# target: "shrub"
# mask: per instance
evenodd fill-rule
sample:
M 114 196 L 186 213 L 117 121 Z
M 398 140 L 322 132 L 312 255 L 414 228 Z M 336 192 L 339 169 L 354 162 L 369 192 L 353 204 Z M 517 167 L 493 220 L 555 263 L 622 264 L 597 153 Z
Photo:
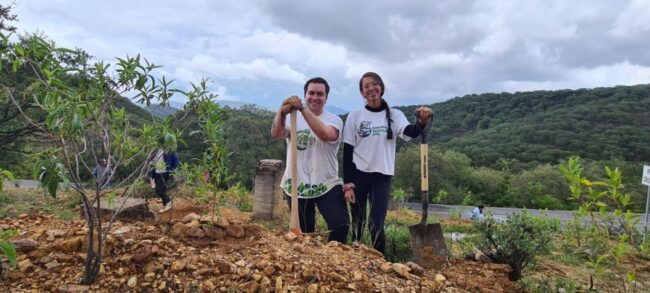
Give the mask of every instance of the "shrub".
M 0 232 L 0 279 L 2 276 L 2 263 L 5 257 L 8 260 L 11 267 L 16 267 L 16 252 L 15 248 L 11 242 L 7 241 L 7 238 L 14 236 L 17 234 L 15 230 L 7 230 Z
M 4 186 L 4 181 L 5 179 L 9 180 L 13 180 L 14 178 L 13 174 L 10 171 L 0 168 L 0 191 L 2 191 Z
M 523 212 L 510 215 L 504 223 L 500 223 L 489 215 L 484 221 L 475 222 L 474 224 L 479 236 L 474 238 L 476 247 L 493 260 L 498 263 L 504 263 L 510 265 L 513 271 L 510 274 L 510 278 L 515 281 L 520 279 L 522 270 L 534 262 L 536 255 L 546 254 L 550 251 L 551 245 L 551 236 L 548 222 L 540 218 L 536 218 L 525 210 Z
M 412 251 L 410 240 L 410 235 L 409 231 L 407 227 L 402 225 L 388 225 L 385 229 L 386 241 L 386 247 L 385 256 L 388 261 L 393 262 L 403 262 L 412 261 L 414 257 Z

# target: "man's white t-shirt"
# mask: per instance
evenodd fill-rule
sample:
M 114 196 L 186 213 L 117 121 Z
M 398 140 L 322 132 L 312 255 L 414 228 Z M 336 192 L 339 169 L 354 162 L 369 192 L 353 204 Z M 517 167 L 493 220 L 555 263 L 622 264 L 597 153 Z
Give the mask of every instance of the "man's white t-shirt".
M 340 135 L 336 141 L 322 141 L 314 134 L 305 120 L 301 112 L 297 112 L 297 146 L 298 150 L 297 161 L 298 177 L 299 181 L 298 190 L 298 198 L 314 198 L 322 195 L 329 191 L 332 187 L 342 184 L 342 180 L 338 177 L 338 163 L 337 154 L 341 139 Z M 282 180 L 282 186 L 286 194 L 290 196 L 291 190 L 291 174 L 290 141 L 288 137 L 287 144 L 286 168 Z M 340 133 L 343 126 L 343 122 L 340 117 L 326 111 L 317 117 L 327 126 L 334 127 Z M 289 129 L 290 125 L 290 117 L 288 114 L 285 120 L 285 124 Z
M 365 108 L 350 113 L 346 120 L 343 133 L 343 142 L 354 146 L 353 161 L 357 169 L 361 171 L 370 173 L 377 172 L 387 175 L 394 175 L 396 144 L 396 137 L 400 137 L 408 142 L 410 138 L 402 133 L 409 123 L 405 116 L 400 110 L 394 109 L 390 109 L 392 121 L 391 126 L 393 133 L 393 139 L 388 140 L 387 135 L 388 123 L 385 110 L 373 112 Z

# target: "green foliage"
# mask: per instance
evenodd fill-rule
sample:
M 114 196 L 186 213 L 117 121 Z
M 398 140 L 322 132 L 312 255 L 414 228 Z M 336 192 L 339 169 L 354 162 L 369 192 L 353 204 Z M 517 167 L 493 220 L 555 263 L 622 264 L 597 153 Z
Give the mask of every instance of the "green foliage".
M 398 187 L 393 189 L 390 203 L 391 205 L 390 209 L 396 210 L 405 207 L 407 196 L 406 191 L 403 189 Z
M 574 280 L 570 278 L 564 278 L 560 277 L 556 278 L 538 278 L 532 277 L 530 278 L 525 278 L 520 281 L 520 284 L 524 286 L 529 292 L 534 293 L 561 292 L 569 293 L 582 292 L 580 284 Z
M 33 179 L 39 181 L 45 193 L 49 195 L 53 198 L 55 198 L 60 183 L 67 187 L 69 184 L 67 173 L 69 173 L 65 167 L 55 155 L 46 155 L 37 160 L 33 168 Z
M 511 280 L 520 280 L 522 270 L 534 262 L 536 257 L 548 253 L 551 247 L 551 240 L 550 229 L 552 225 L 545 219 L 534 217 L 525 210 L 523 212 L 510 215 L 504 223 L 500 223 L 489 215 L 484 221 L 476 221 L 474 224 L 479 236 L 474 238 L 476 247 L 496 262 L 509 264 L 513 270 L 510 274 Z
M 385 256 L 388 261 L 393 262 L 405 262 L 412 261 L 414 258 L 412 251 L 410 240 L 410 234 L 408 229 L 406 226 L 399 224 L 390 224 L 385 227 L 386 243 L 386 247 Z
M 5 230 L 0 232 L 0 279 L 2 276 L 2 263 L 6 257 L 7 261 L 8 260 L 10 267 L 16 268 L 16 251 L 14 245 L 6 239 L 17 235 L 17 232 L 13 230 Z
M 603 274 L 608 266 L 613 265 L 621 283 L 622 288 L 633 288 L 636 277 L 636 257 L 632 256 L 631 260 L 633 267 L 631 271 L 623 269 L 621 265 L 623 257 L 632 255 L 632 249 L 637 248 L 637 233 L 635 226 L 639 221 L 638 216 L 632 214 L 629 208 L 631 204 L 631 196 L 623 191 L 624 187 L 622 173 L 618 168 L 612 169 L 605 167 L 606 178 L 601 181 L 592 181 L 582 175 L 584 170 L 579 157 L 571 157 L 566 163 L 561 165 L 560 170 L 569 184 L 570 198 L 580 204 L 579 209 L 571 225 L 577 244 L 578 251 L 584 249 L 588 261 L 586 262 L 594 275 L 599 276 Z M 584 218 L 588 219 L 589 225 L 584 227 L 580 226 Z
M 650 146 L 644 143 L 650 140 L 650 118 L 646 115 L 650 110 L 650 85 L 636 85 L 589 89 L 503 93 L 470 94 L 430 106 L 437 116 L 428 141 L 444 149 L 451 149 L 468 155 L 476 165 L 495 167 L 499 159 L 506 158 L 516 159 L 511 171 L 526 169 L 541 163 L 553 164 L 574 154 L 586 158 L 599 160 L 617 157 L 628 161 L 641 162 L 650 156 Z M 399 107 L 411 121 L 416 106 Z
M 512 176 L 511 181 L 513 189 L 517 191 L 522 201 L 522 205 L 531 208 L 543 209 L 547 208 L 552 210 L 557 209 L 565 209 L 571 202 L 566 201 L 565 193 L 568 187 L 557 167 L 549 164 L 543 164 L 529 170 L 525 170 Z
M 13 174 L 8 170 L 3 170 L 5 169 L 0 168 L 0 191 L 2 191 L 4 187 L 4 180 L 13 180 L 14 178 Z
M 71 181 L 72 187 L 80 196 L 88 229 L 97 229 L 96 233 L 104 236 L 92 241 L 89 246 L 99 247 L 101 253 L 94 253 L 89 248 L 82 284 L 92 284 L 98 276 L 102 258 L 101 249 L 108 230 L 102 231 L 99 198 L 106 187 L 98 178 L 92 177 L 95 187 L 92 192 L 85 188 L 86 174 L 90 173 L 100 160 L 106 160 L 108 173 L 113 175 L 119 167 L 131 171 L 113 185 L 112 189 L 124 187 L 121 194 L 129 194 L 135 182 L 145 175 L 154 151 L 161 146 L 168 150 L 176 149 L 183 131 L 173 127 L 171 118 L 161 122 L 154 117 L 138 127 L 133 126 L 126 111 L 118 105 L 124 101 L 124 96 L 129 96 L 129 100 L 148 105 L 153 101 L 166 105 L 173 94 L 182 94 L 189 100 L 188 113 L 198 105 L 210 103 L 213 96 L 207 93 L 205 81 L 198 85 L 191 84 L 191 90 L 185 91 L 171 88 L 171 82 L 153 72 L 160 67 L 139 56 L 118 58 L 114 65 L 102 62 L 90 63 L 88 55 L 82 52 L 60 47 L 40 36 L 32 36 L 19 43 L 10 43 L 8 37 L 1 35 L 0 51 L 1 70 L 12 69 L 8 73 L 29 81 L 28 85 L 16 91 L 7 84 L 0 84 L 0 91 L 23 113 L 27 105 L 34 105 L 44 115 L 43 119 L 35 120 L 28 115 L 20 115 L 31 125 L 40 130 L 48 141 L 47 159 L 37 162 L 34 173 L 39 175 L 42 166 L 48 173 L 42 181 L 50 194 L 54 195 L 59 181 Z M 33 97 L 33 103 L 20 105 L 20 97 Z

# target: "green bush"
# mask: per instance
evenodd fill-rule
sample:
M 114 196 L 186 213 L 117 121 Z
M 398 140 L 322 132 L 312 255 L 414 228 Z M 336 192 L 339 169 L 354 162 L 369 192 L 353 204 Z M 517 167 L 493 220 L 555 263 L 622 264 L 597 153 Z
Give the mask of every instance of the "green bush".
M 386 243 L 386 247 L 385 256 L 388 261 L 393 262 L 403 262 L 412 261 L 414 258 L 412 251 L 410 240 L 410 234 L 408 229 L 406 226 L 393 224 L 394 225 L 387 225 L 385 229 Z
M 10 266 L 15 268 L 16 264 L 16 252 L 15 248 L 11 242 L 7 241 L 7 238 L 17 235 L 17 232 L 13 230 L 7 230 L 0 232 L 0 279 L 2 276 L 2 263 L 6 257 L 9 262 Z
M 478 232 L 478 237 L 474 237 L 476 247 L 493 260 L 498 263 L 504 263 L 510 265 L 513 271 L 510 274 L 510 278 L 515 281 L 520 279 L 522 270 L 534 262 L 536 256 L 549 253 L 551 246 L 551 237 L 550 233 L 552 224 L 543 219 L 534 217 L 525 210 L 520 213 L 510 215 L 504 223 L 500 223 L 489 215 L 484 221 L 479 221 L 474 223 L 475 227 Z
M 580 286 L 575 280 L 568 278 L 563 278 L 552 278 L 548 279 L 544 278 L 530 278 L 522 279 L 521 283 L 528 291 L 532 293 L 561 292 L 569 293 L 580 292 Z

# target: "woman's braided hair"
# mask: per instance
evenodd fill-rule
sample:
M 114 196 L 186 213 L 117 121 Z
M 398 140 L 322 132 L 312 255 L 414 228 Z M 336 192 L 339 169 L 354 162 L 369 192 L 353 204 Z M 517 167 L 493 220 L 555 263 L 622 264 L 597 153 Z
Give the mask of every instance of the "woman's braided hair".
M 387 136 L 388 140 L 393 138 L 392 125 L 392 120 L 389 106 L 383 97 L 384 92 L 385 90 L 385 86 L 382 79 L 377 73 L 373 72 L 364 73 L 359 81 L 359 88 L 361 92 L 363 92 L 363 88 L 362 82 L 365 77 L 369 77 L 375 80 L 380 85 L 381 91 L 380 95 L 381 97 L 381 109 L 385 110 L 386 116 L 388 123 Z

